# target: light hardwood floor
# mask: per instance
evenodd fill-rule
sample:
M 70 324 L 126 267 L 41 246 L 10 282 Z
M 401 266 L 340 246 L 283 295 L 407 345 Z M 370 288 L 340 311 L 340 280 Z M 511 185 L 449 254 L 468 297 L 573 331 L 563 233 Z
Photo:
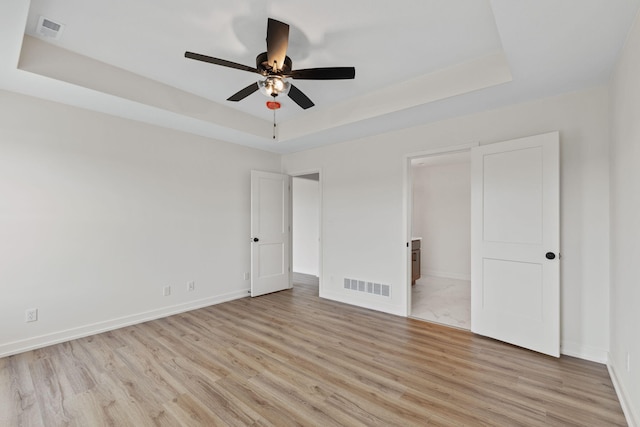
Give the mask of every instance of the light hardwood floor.
M 262 426 L 313 425 L 317 426 L 354 425 L 408 426 L 415 425 L 464 426 L 494 425 L 505 426 L 546 426 L 553 425 L 602 426 L 627 425 L 604 365 L 566 357 L 555 359 L 444 326 L 388 315 L 319 299 L 314 285 L 296 285 L 294 289 L 252 299 L 246 298 L 9 357 L 0 359 L 0 426 L 105 426 L 189 426 L 237 425 Z

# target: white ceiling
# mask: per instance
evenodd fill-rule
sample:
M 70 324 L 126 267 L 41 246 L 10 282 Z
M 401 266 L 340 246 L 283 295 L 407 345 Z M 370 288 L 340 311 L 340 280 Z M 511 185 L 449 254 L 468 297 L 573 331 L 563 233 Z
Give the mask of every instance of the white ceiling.
M 606 83 L 640 4 L 640 0 L 381 0 L 326 0 L 319 2 L 292 0 L 237 0 L 232 2 L 216 0 L 32 0 L 3 0 L 0 16 L 0 88 L 276 152 L 291 152 L 459 115 Z M 269 16 L 291 25 L 289 51 L 295 69 L 328 66 L 356 66 L 356 79 L 344 81 L 293 81 L 317 106 L 304 111 L 288 98 L 281 99 L 283 107 L 277 114 L 279 133 L 277 142 L 271 139 L 273 113 L 263 103 L 268 99 L 258 92 L 235 104 L 225 99 L 257 79 L 258 75 L 183 58 L 186 50 L 254 66 L 255 56 L 265 50 L 266 21 Z M 32 38 L 40 15 L 66 25 L 60 40 Z

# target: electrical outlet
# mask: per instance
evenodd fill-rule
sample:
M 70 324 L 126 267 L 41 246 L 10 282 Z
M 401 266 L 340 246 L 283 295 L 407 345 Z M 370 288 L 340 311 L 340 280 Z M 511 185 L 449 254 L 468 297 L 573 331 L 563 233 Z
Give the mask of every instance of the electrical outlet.
M 171 294 L 171 286 L 165 286 L 163 289 L 163 295 L 166 296 L 170 296 Z
M 38 320 L 38 310 L 36 309 L 27 309 L 25 313 L 25 321 L 28 322 L 33 322 Z
M 195 282 L 193 281 L 191 281 L 189 282 L 187 287 L 188 291 L 194 291 L 195 289 Z
M 249 272 L 245 272 L 244 275 L 244 280 L 249 280 L 250 278 L 250 274 Z

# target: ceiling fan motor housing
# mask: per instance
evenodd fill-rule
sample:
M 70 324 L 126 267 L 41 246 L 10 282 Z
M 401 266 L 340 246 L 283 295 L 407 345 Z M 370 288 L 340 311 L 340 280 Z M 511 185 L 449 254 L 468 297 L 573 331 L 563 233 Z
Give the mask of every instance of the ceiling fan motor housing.
M 292 69 L 292 63 L 291 59 L 286 55 L 284 63 L 281 67 L 280 65 L 278 70 L 273 70 L 271 66 L 269 66 L 268 60 L 268 56 L 267 52 L 263 52 L 256 57 L 256 67 L 262 75 L 277 74 L 285 74 L 289 73 Z

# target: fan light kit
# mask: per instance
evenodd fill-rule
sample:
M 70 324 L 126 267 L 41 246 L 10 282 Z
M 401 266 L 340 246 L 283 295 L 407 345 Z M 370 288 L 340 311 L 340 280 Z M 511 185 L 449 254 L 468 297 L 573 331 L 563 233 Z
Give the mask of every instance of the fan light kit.
M 263 80 L 258 81 L 258 86 L 260 91 L 267 96 L 272 97 L 270 96 L 287 95 L 290 89 L 291 84 L 279 76 L 270 76 Z
M 260 74 L 264 78 L 247 86 L 227 99 L 229 101 L 238 102 L 259 90 L 267 96 L 273 97 L 273 101 L 267 102 L 267 108 L 274 110 L 274 140 L 275 138 L 275 110 L 280 108 L 280 103 L 274 100 L 278 95 L 287 95 L 303 109 L 307 109 L 315 105 L 302 91 L 285 79 L 289 78 L 304 80 L 332 80 L 353 79 L 355 75 L 355 67 L 330 67 L 293 70 L 291 59 L 286 55 L 288 46 L 289 30 L 289 25 L 268 17 L 266 42 L 268 50 L 256 56 L 256 68 L 225 60 L 187 51 L 184 56 L 187 58 L 222 66 Z

